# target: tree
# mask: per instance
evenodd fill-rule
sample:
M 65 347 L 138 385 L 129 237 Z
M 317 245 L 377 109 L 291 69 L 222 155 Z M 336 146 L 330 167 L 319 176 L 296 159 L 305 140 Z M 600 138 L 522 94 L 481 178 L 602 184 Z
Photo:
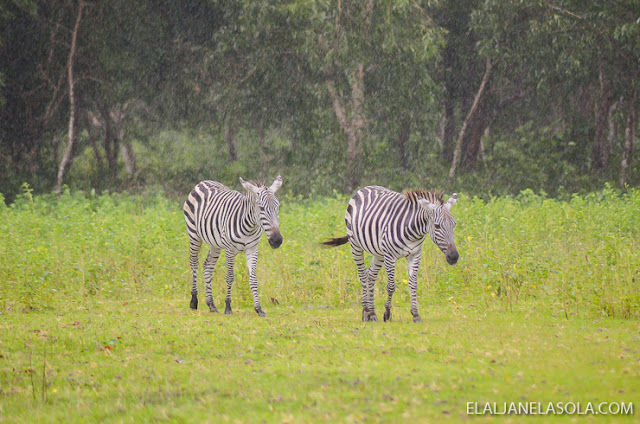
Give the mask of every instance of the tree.
M 521 80 L 530 88 L 535 88 L 538 104 L 535 119 L 537 129 L 554 120 L 562 120 L 563 138 L 578 144 L 582 153 L 576 156 L 576 163 L 591 164 L 591 172 L 597 175 L 604 175 L 613 144 L 610 120 L 614 109 L 620 107 L 619 99 L 633 92 L 639 75 L 633 70 L 638 69 L 638 41 L 640 4 L 633 2 L 582 1 L 576 0 L 526 2 L 486 0 L 473 17 L 472 26 L 480 36 L 480 51 L 494 59 L 502 79 Z M 635 108 L 627 102 L 624 106 L 630 111 Z
M 34 188 L 43 189 L 44 181 L 49 180 L 49 188 L 55 179 L 56 154 L 60 131 L 65 125 L 65 117 L 68 118 L 66 101 L 68 90 L 66 85 L 67 67 L 71 31 L 65 30 L 72 27 L 75 20 L 75 9 L 63 1 L 42 2 L 27 0 L 0 5 L 0 15 L 7 25 L 2 25 L 3 30 L 0 36 L 0 73 L 5 82 L 0 105 L 0 164 L 0 175 L 4 181 L 13 181 L 17 187 L 20 180 L 30 179 Z
M 106 172 L 106 178 L 95 179 L 102 185 L 114 186 L 122 157 L 128 178 L 133 181 L 136 175 L 136 159 L 131 144 L 132 139 L 145 140 L 151 132 L 166 127 L 178 127 L 187 114 L 197 120 L 193 110 L 203 110 L 204 100 L 198 94 L 201 61 L 195 46 L 208 42 L 215 15 L 207 0 L 183 2 L 142 0 L 97 2 L 23 0 L 2 7 L 2 17 L 11 23 L 0 36 L 3 61 L 0 65 L 0 73 L 8 82 L 7 90 L 1 96 L 8 101 L 0 104 L 0 152 L 6 175 L 16 175 L 15 181 L 33 180 L 40 174 L 44 178 L 34 184 L 39 190 L 54 186 L 60 192 L 63 176 L 71 165 L 75 154 L 90 145 L 100 172 Z M 66 141 L 66 147 L 59 157 L 59 141 Z
M 388 83 L 392 79 L 380 74 L 384 71 L 398 70 L 396 55 L 401 55 L 417 68 L 438 53 L 438 31 L 430 25 L 423 8 L 413 2 L 393 4 L 370 1 L 361 2 L 341 0 L 337 2 L 310 0 L 300 0 L 282 4 L 250 1 L 237 3 L 239 9 L 228 8 L 224 26 L 220 33 L 221 47 L 225 53 L 219 64 L 232 68 L 235 72 L 226 72 L 224 95 L 220 103 L 225 111 L 232 111 L 246 121 L 261 122 L 266 116 L 276 122 L 283 122 L 282 111 L 305 117 L 309 111 L 323 107 L 326 101 L 331 108 L 337 124 L 346 139 L 345 164 L 345 186 L 350 192 L 359 185 L 364 166 L 362 156 L 370 140 L 369 116 L 380 107 L 395 114 L 386 117 L 387 121 L 408 120 L 410 115 L 398 116 L 400 109 L 408 110 L 411 90 L 421 94 L 423 90 L 415 90 L 416 86 L 434 89 L 426 70 L 406 72 L 393 75 L 402 82 Z M 395 93 L 391 98 L 376 98 L 375 94 L 379 89 Z M 292 124 L 309 125 L 302 120 L 294 118 Z M 408 83 L 416 81 L 414 74 L 419 74 L 420 85 Z M 263 105 L 263 110 L 257 110 L 253 105 Z M 323 99 L 319 104 L 308 100 Z M 389 109 L 390 102 L 398 106 Z

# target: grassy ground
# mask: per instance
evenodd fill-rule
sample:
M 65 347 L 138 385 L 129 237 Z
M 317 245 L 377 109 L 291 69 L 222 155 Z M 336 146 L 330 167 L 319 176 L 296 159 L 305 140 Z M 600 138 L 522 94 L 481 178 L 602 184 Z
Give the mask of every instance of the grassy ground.
M 526 192 L 516 199 L 500 198 L 485 202 L 462 195 L 452 212 L 457 220 L 456 239 L 462 259 L 452 268 L 430 242 L 425 244 L 419 279 L 420 312 L 425 324 L 411 323 L 405 261 L 396 268 L 400 286 L 394 298 L 393 323 L 361 323 L 360 287 L 348 247 L 325 250 L 317 247 L 318 241 L 345 233 L 342 218 L 347 199 L 341 197 L 310 200 L 283 197 L 280 219 L 285 242 L 277 251 L 261 245 L 258 275 L 266 320 L 254 314 L 243 260 L 238 261 L 233 296 L 234 316 L 188 310 L 190 280 L 186 237 L 179 206 L 162 198 L 65 194 L 61 201 L 26 194 L 13 206 L 0 211 L 0 422 L 405 422 L 464 421 L 468 419 L 514 422 L 519 416 L 468 417 L 467 401 L 477 404 L 515 402 L 568 403 L 637 402 L 640 385 L 640 227 L 640 193 L 632 191 L 627 195 L 608 190 L 562 203 Z M 214 277 L 214 297 L 221 306 L 225 285 L 221 263 Z M 566 420 L 625 420 L 625 416 L 563 415 Z M 384 280 L 382 275 L 376 297 L 378 311 L 382 311 Z M 532 421 L 546 421 L 550 417 L 537 415 Z
M 597 403 L 604 402 L 636 402 L 640 393 L 640 326 L 637 321 L 609 319 L 566 319 L 537 311 L 517 312 L 481 311 L 469 305 L 445 305 L 424 311 L 429 323 L 414 326 L 407 308 L 399 309 L 394 323 L 360 323 L 358 308 L 318 309 L 278 306 L 269 306 L 267 319 L 258 319 L 250 309 L 239 310 L 232 316 L 188 311 L 185 300 L 161 301 L 151 299 L 125 303 L 112 301 L 90 303 L 55 313 L 3 313 L 0 329 L 4 335 L 0 350 L 0 422 L 134 422 L 157 421 L 196 422 L 432 422 L 443 419 L 455 421 L 467 420 L 467 402 L 552 402 Z M 517 416 L 505 416 L 505 423 L 517 420 Z M 623 418 L 591 415 L 590 418 Z M 584 416 L 564 415 L 571 419 Z

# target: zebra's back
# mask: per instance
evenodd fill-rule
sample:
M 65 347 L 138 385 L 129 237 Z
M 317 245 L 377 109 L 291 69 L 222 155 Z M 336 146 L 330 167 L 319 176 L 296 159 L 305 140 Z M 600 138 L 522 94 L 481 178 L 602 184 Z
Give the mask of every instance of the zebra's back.
M 347 231 L 350 243 L 359 247 L 371 254 L 382 257 L 390 255 L 394 257 L 404 257 L 421 245 L 424 240 L 424 236 L 416 240 L 408 235 L 417 205 L 411 203 L 400 193 L 378 186 L 367 186 L 357 191 L 349 202 L 345 216 Z

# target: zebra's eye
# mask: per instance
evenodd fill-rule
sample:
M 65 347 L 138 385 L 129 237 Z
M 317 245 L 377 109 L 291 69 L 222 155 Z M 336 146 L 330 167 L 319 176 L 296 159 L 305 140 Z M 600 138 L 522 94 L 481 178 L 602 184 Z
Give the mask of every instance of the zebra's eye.
M 441 225 L 437 223 L 434 224 L 435 228 L 436 229 L 440 229 L 441 227 Z

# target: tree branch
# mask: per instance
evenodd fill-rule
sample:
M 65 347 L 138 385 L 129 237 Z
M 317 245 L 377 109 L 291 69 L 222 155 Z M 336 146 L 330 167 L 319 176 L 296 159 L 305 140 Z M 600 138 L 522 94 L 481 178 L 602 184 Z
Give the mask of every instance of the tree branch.
M 456 146 L 451 167 L 449 173 L 449 183 L 451 183 L 454 177 L 461 150 L 462 143 L 466 130 L 467 126 L 479 104 L 481 98 L 484 92 L 492 70 L 492 63 L 490 58 L 486 58 L 486 69 L 481 84 L 475 97 L 472 105 L 461 127 Z
M 67 65 L 68 77 L 70 112 L 68 132 L 68 141 L 58 170 L 56 190 L 57 195 L 60 196 L 62 188 L 62 183 L 65 172 L 70 163 L 77 134 L 75 132 L 75 115 L 76 111 L 73 75 L 73 64 L 76 51 L 77 41 L 77 36 L 79 29 L 84 3 L 80 0 L 78 6 L 77 18 L 73 32 L 69 56 Z
M 575 13 L 554 5 L 548 5 L 549 8 L 557 11 L 567 15 L 571 16 L 580 20 L 586 20 L 585 18 Z

